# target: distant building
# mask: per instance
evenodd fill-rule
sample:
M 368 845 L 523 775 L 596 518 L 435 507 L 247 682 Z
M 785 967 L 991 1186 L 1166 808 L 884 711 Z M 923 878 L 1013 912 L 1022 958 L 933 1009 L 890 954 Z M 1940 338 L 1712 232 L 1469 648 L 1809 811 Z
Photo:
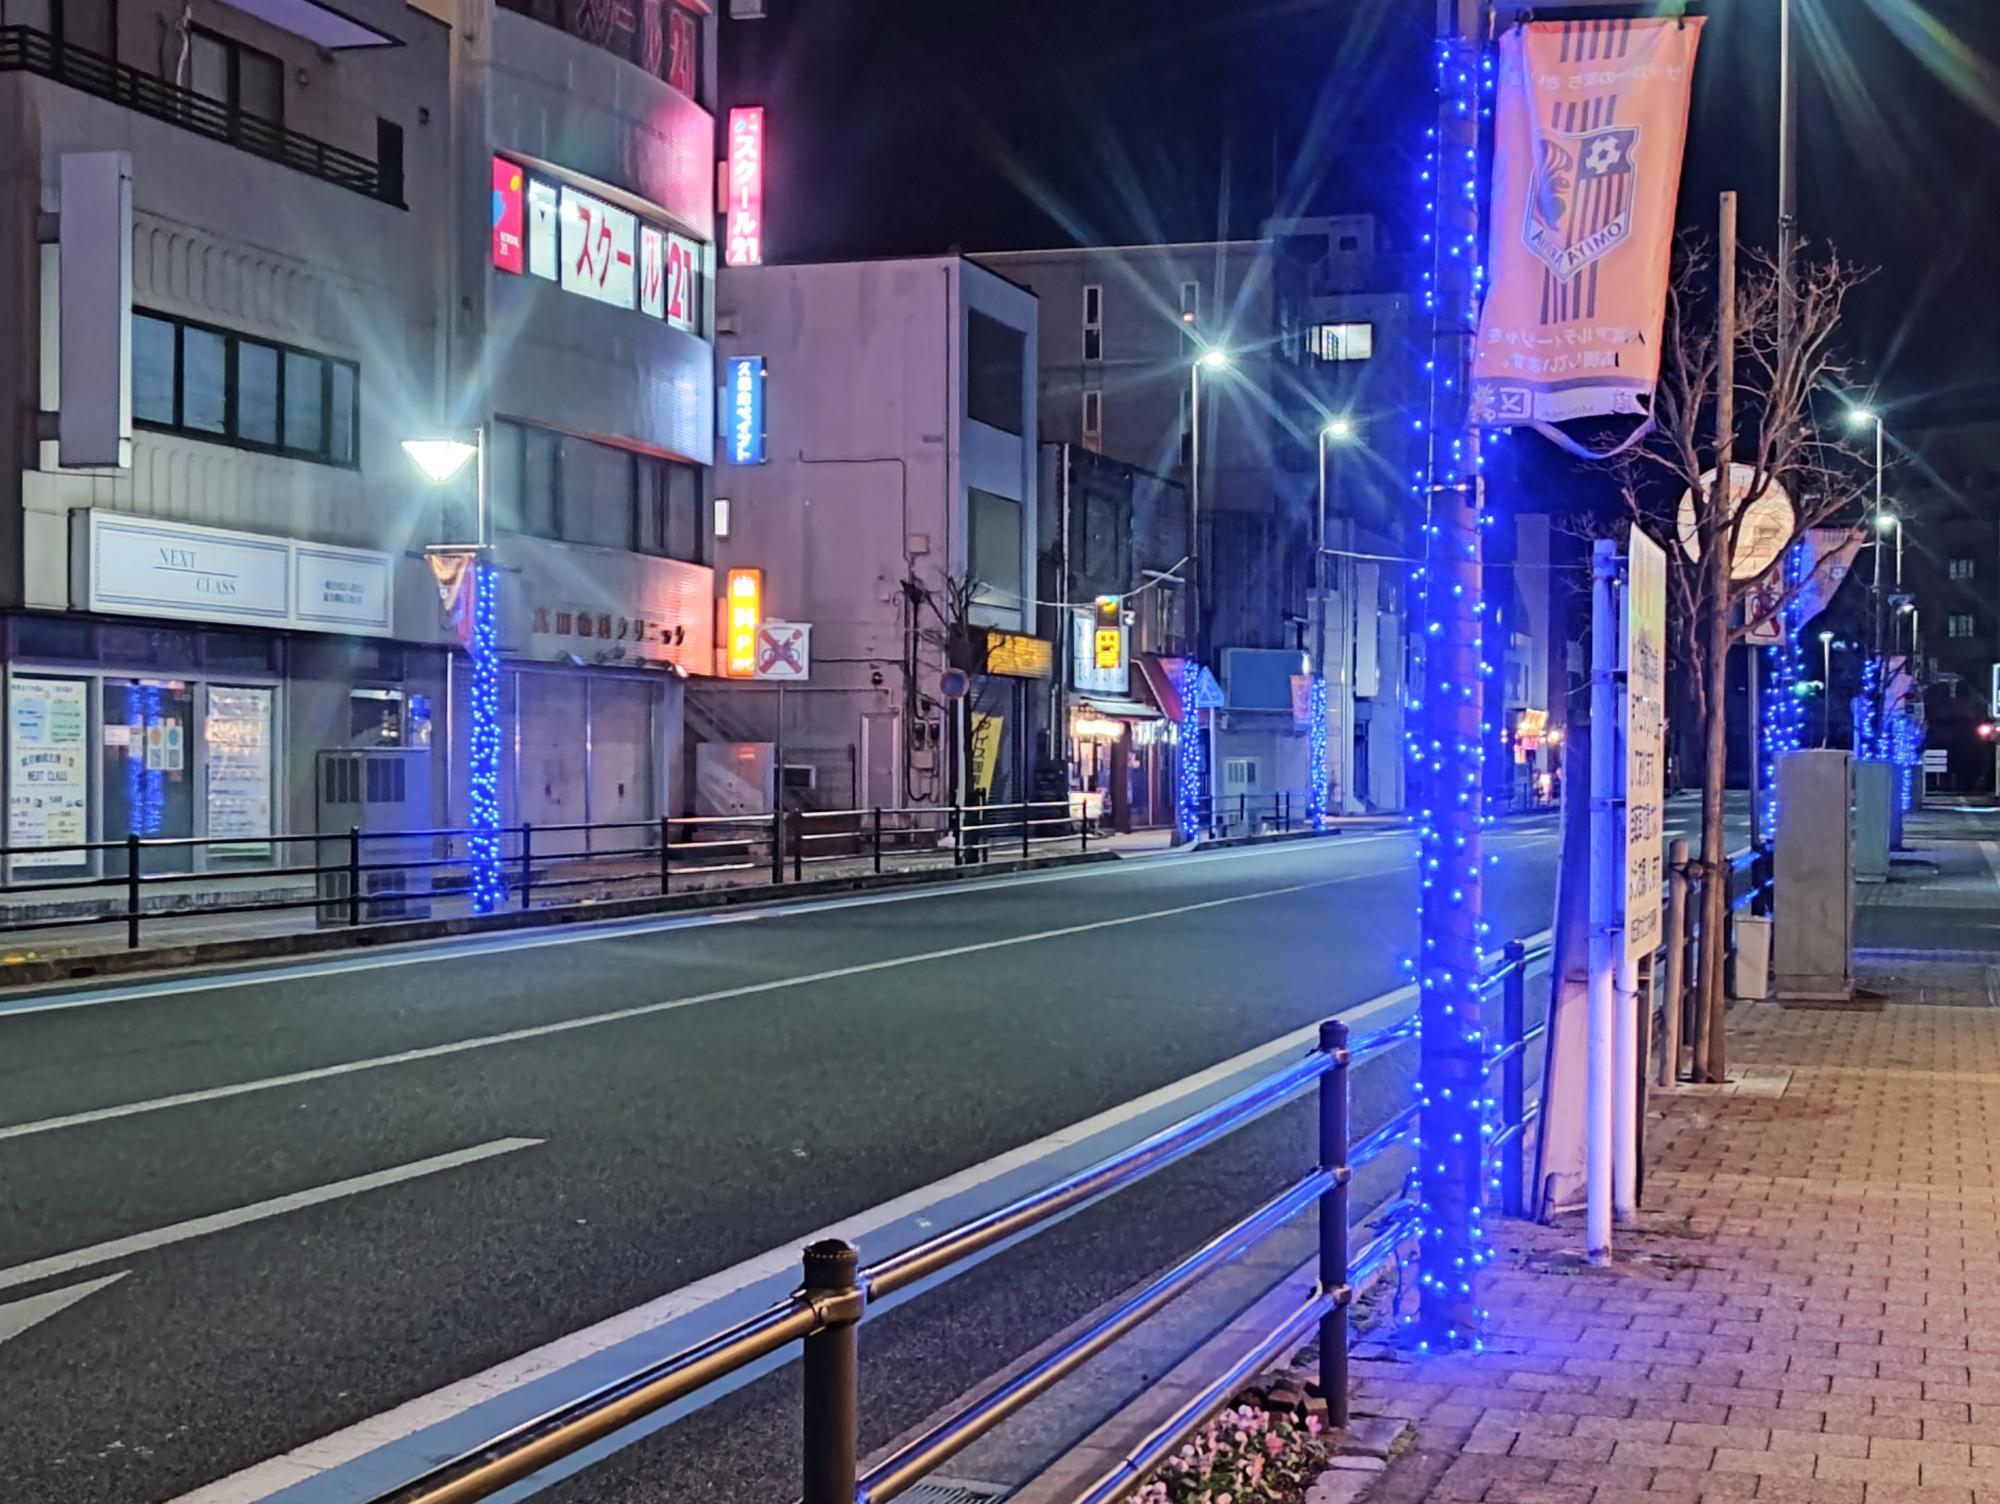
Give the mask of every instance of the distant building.
M 1038 468 L 1037 310 L 1033 293 L 956 256 L 870 262 L 730 268 L 720 278 L 718 325 L 725 374 L 749 360 L 762 373 L 761 428 L 751 451 L 724 443 L 716 568 L 761 570 L 763 616 L 810 626 L 810 677 L 787 689 L 782 720 L 775 681 L 703 684 L 690 696 L 690 733 L 713 775 L 696 804 L 720 809 L 732 798 L 769 801 L 770 788 L 745 788 L 719 771 L 722 748 L 773 747 L 787 805 L 840 810 L 946 805 L 968 796 L 1012 803 L 1043 756 L 1037 737 L 1047 727 L 1054 644 L 1037 634 Z M 972 689 L 962 701 L 946 695 L 947 669 L 968 670 Z
M 983 253 L 975 258 L 1032 288 L 1041 301 L 1043 437 L 1179 480 L 1200 510 L 1198 653 L 1218 675 L 1227 698 L 1212 767 L 1219 796 L 1304 792 L 1308 756 L 1290 688 L 1318 646 L 1315 547 L 1319 531 L 1321 434 L 1337 419 L 1341 430 L 1326 449 L 1326 630 L 1335 807 L 1394 809 L 1402 805 L 1403 531 L 1411 466 L 1409 404 L 1420 359 L 1413 349 L 1405 267 L 1378 251 L 1370 218 L 1287 221 L 1255 241 Z M 1201 475 L 1194 476 L 1198 392 Z M 1214 368 L 1197 364 L 1209 351 L 1221 352 Z

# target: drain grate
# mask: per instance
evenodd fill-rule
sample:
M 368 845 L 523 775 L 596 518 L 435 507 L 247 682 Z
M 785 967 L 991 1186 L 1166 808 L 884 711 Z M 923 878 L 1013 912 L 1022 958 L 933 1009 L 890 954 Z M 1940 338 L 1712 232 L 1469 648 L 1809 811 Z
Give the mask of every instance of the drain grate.
M 933 1479 L 916 1485 L 902 1497 L 910 1504 L 991 1504 L 1004 1498 L 1011 1490 L 1000 1485 L 942 1479 Z

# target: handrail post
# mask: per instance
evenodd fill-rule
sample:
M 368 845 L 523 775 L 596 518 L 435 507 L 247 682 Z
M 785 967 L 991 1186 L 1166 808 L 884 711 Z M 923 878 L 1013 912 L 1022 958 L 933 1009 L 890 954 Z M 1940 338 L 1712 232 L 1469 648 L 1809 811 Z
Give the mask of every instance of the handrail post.
M 1774 911 L 1774 851 L 1772 843 L 1767 840 L 1756 848 L 1751 867 L 1753 890 L 1752 914 L 1761 917 L 1769 917 Z
M 1517 940 L 1508 942 L 1504 951 L 1506 968 L 1503 984 L 1503 1044 L 1511 1048 L 1520 1044 L 1525 1035 L 1525 944 Z M 1516 1131 L 1510 1135 L 1502 1155 L 1502 1206 L 1506 1216 L 1521 1216 L 1524 1202 L 1524 1132 Z M 1506 1129 L 1516 1129 L 1525 1121 L 1525 1051 L 1516 1047 L 1503 1064 L 1503 1109 Z
M 1087 855 L 1089 850 L 1089 836 L 1090 818 L 1088 812 L 1087 800 L 1078 810 L 1078 819 L 1080 846 L 1080 853 Z
M 670 849 L 671 825 L 669 815 L 663 814 L 660 818 L 660 851 L 659 872 L 660 894 L 664 897 L 670 893 Z
M 792 829 L 788 832 L 792 853 L 793 881 L 803 882 L 803 872 L 804 850 L 806 842 L 806 812 L 801 810 L 794 812 Z
M 362 887 L 362 871 L 360 853 L 361 830 L 357 825 L 351 825 L 349 832 L 348 871 L 348 908 L 347 921 L 350 927 L 359 926 L 362 921 L 361 891 Z
M 140 869 L 141 845 L 139 836 L 135 833 L 127 833 L 127 930 L 128 950 L 140 948 L 141 878 Z
M 879 876 L 883 870 L 882 842 L 883 836 L 883 812 L 879 805 L 872 808 L 872 838 L 873 872 Z
M 521 830 L 521 869 L 519 906 L 524 912 L 531 907 L 532 878 L 532 822 L 524 820 Z M 588 832 L 585 840 L 588 844 Z
M 1291 829 L 1291 792 L 1287 789 L 1283 794 L 1282 833 L 1289 835 Z
M 1036 806 L 1026 800 L 1024 789 L 1021 807 L 1021 856 L 1024 861 L 1031 857 L 1032 811 Z
M 957 867 L 965 865 L 964 856 L 964 832 L 961 808 L 955 801 L 949 808 L 947 814 L 948 830 L 952 851 L 952 866 Z
M 804 1435 L 802 1504 L 854 1504 L 857 1492 L 859 1409 L 858 1376 L 858 1325 L 866 1299 L 858 1284 L 858 1250 L 846 1241 L 828 1240 L 806 1247 L 803 1257 L 803 1292 L 822 1322 L 822 1328 L 805 1339 L 803 1346 Z
M 774 885 L 783 885 L 784 878 L 783 821 L 780 801 L 774 803 L 774 809 L 770 817 L 771 824 L 770 843 L 771 881 Z
M 1249 795 L 1246 791 L 1239 795 L 1239 824 L 1242 828 L 1242 832 L 1246 837 L 1254 834 L 1250 826 L 1249 813 Z
M 1663 1087 L 1671 1087 L 1678 1081 L 1685 995 L 1690 844 L 1686 839 L 1676 839 L 1670 844 L 1668 864 L 1668 902 L 1666 919 L 1663 1036 L 1658 1082 Z
M 1318 1337 L 1320 1385 L 1331 1427 L 1342 1428 L 1349 1423 L 1348 1345 L 1351 1301 L 1349 1261 L 1349 1112 L 1348 1025 L 1337 1018 L 1320 1024 L 1319 1047 L 1334 1063 L 1319 1079 L 1319 1155 L 1321 1168 L 1334 1174 L 1334 1185 L 1319 1200 L 1319 1280 L 1322 1291 L 1337 1296 L 1339 1301 L 1321 1318 Z

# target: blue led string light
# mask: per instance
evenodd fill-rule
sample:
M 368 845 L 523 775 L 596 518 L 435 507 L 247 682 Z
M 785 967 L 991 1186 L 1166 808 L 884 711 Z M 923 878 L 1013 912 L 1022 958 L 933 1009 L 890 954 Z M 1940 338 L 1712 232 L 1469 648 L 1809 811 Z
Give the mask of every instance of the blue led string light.
M 493 913 L 505 905 L 507 890 L 502 868 L 499 795 L 502 742 L 500 723 L 500 652 L 497 613 L 498 582 L 495 568 L 482 557 L 472 563 L 473 612 L 470 646 L 470 732 L 468 752 L 468 877 L 474 913 Z
M 1491 1185 L 1486 1147 L 1493 1130 L 1481 1012 L 1487 928 L 1482 919 L 1485 744 L 1492 731 L 1484 709 L 1491 647 L 1499 643 L 1482 599 L 1482 535 L 1493 520 L 1484 513 L 1478 434 L 1467 425 L 1467 356 L 1485 275 L 1479 259 L 1480 137 L 1494 83 L 1494 63 L 1476 36 L 1442 38 L 1437 55 L 1439 114 L 1422 176 L 1430 260 L 1421 291 L 1434 342 L 1426 367 L 1430 415 L 1416 424 L 1426 435 L 1426 461 L 1413 487 L 1423 500 L 1423 566 L 1417 578 L 1422 629 L 1407 741 L 1418 834 L 1421 939 L 1415 964 L 1419 993 L 1421 1065 L 1414 1086 L 1421 1112 L 1412 1189 L 1417 1208 L 1419 1309 L 1412 1318 L 1418 1348 L 1481 1346 L 1477 1274 L 1492 1256 L 1483 1225 L 1482 1195 Z
M 1317 671 L 1310 680 L 1308 745 L 1309 767 L 1308 814 L 1313 830 L 1325 830 L 1328 811 L 1328 786 L 1330 777 L 1327 724 L 1328 690 L 1324 674 Z
M 1760 788 L 1762 826 L 1767 837 L 1775 835 L 1778 809 L 1778 759 L 1803 747 L 1806 721 L 1806 695 L 1809 691 L 1801 634 L 1805 625 L 1803 585 L 1812 567 L 1811 547 L 1802 540 L 1788 550 L 1783 568 L 1784 589 L 1789 599 L 1782 610 L 1783 642 L 1767 646 L 1759 656 L 1764 679 Z
M 1182 659 L 1178 687 L 1181 704 L 1176 812 L 1178 834 L 1184 843 L 1194 840 L 1202 831 L 1202 802 L 1205 789 L 1205 764 L 1198 703 L 1201 669 L 1193 656 Z

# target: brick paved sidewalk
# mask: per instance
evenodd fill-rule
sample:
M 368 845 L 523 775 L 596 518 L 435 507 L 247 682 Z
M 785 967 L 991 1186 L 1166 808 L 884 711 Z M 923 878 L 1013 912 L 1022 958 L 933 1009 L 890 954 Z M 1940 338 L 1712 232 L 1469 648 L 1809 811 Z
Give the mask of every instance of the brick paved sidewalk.
M 1579 1229 L 1499 1224 L 1502 1254 L 1488 1285 L 1495 1351 L 1406 1362 L 1376 1347 L 1357 1367 L 1359 1409 L 1416 1417 L 1417 1445 L 1371 1490 L 1371 1499 L 1616 1504 L 1713 1499 L 2000 1504 L 2000 1017 L 1982 986 L 1927 987 L 1948 1006 L 1891 1003 L 1880 1011 L 1788 1011 L 1763 1003 L 1732 1014 L 1732 1062 L 1791 1075 L 1782 1096 L 1655 1094 L 1649 1130 L 1648 1207 L 1637 1230 L 1622 1230 L 1616 1267 L 1598 1272 L 1574 1260 Z

